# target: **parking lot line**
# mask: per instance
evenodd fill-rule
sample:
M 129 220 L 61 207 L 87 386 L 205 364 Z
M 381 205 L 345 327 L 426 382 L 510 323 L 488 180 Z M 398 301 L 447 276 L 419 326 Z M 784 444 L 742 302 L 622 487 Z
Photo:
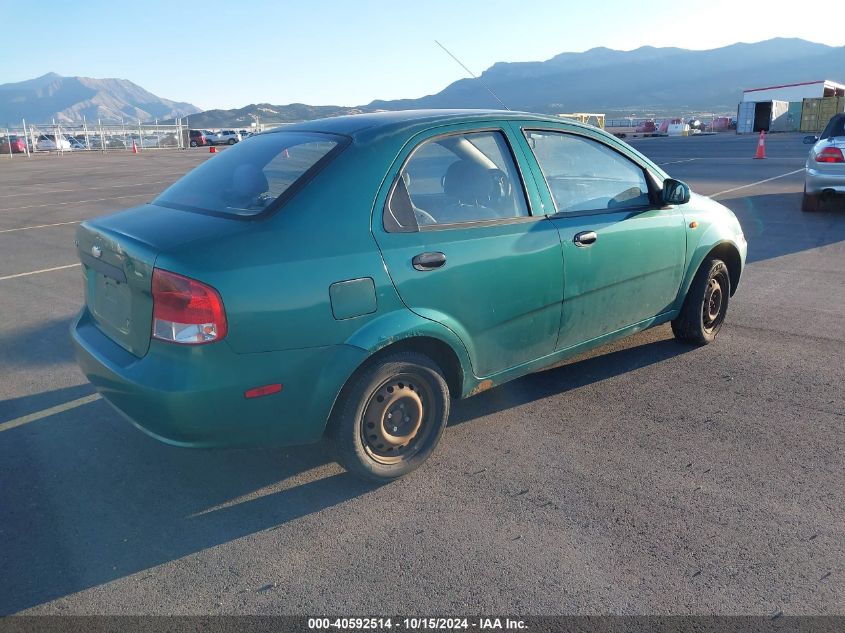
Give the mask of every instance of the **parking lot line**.
M 2 423 L 0 423 L 0 432 L 6 431 L 50 416 L 59 413 L 69 410 L 100 399 L 100 394 L 93 394 L 61 404 Z
M 667 165 L 683 163 L 691 162 L 699 159 L 695 158 L 688 158 L 690 159 L 675 160 L 667 162 L 658 163 L 658 165 Z
M 56 271 L 76 267 L 81 266 L 81 263 L 72 264 L 45 269 L 21 273 L 0 277 L 0 281 L 38 274 Z
M 22 227 L 10 229 L 4 229 L 0 230 L 0 234 L 33 229 L 43 228 L 76 224 L 80 223 L 82 221 L 71 221 L 67 222 L 64 222 L 49 224 L 38 225 Z
M 161 180 L 157 181 L 140 183 L 124 184 L 95 187 L 88 187 L 84 189 L 85 191 L 102 190 L 116 188 L 126 188 L 161 184 L 173 182 L 171 180 Z M 7 194 L 3 196 L 4 198 L 39 195 L 62 193 L 81 191 L 82 190 L 78 188 L 73 189 L 47 191 L 25 192 L 21 193 Z
M 86 200 L 61 202 L 57 202 L 46 204 L 34 205 L 30 205 L 19 207 L 0 208 L 0 211 L 15 211 L 36 208 L 41 208 L 59 206 L 63 206 L 73 204 L 79 204 L 113 200 L 137 197 L 149 197 L 152 195 L 148 193 L 138 194 L 128 195 Z
M 721 191 L 710 195 L 709 197 L 713 198 L 728 193 L 770 182 L 782 178 L 805 171 L 803 167 L 802 168 L 776 176 L 744 185 Z

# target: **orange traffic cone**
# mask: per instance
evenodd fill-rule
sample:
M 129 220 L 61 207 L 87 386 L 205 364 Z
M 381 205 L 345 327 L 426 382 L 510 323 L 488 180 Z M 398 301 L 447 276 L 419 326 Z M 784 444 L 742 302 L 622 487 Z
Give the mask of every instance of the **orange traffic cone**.
M 765 131 L 761 130 L 754 159 L 766 159 L 765 146 Z
M 133 138 L 132 145 L 132 153 L 134 154 L 138 154 L 138 151 L 135 140 Z
M 210 145 L 209 153 L 217 153 L 216 147 L 212 145 L 211 147 Z

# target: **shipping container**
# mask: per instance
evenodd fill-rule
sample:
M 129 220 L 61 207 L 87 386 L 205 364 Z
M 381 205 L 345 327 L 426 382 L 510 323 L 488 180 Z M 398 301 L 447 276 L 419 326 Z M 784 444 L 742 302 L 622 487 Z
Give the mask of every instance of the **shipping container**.
M 790 121 L 789 112 L 790 102 L 785 101 L 773 100 L 772 105 L 770 123 L 767 131 L 776 132 L 783 132 L 794 131 L 798 128 Z
M 736 134 L 752 133 L 754 126 L 755 102 L 741 102 L 738 108 Z
M 737 124 L 737 134 L 750 133 L 764 131 L 786 131 L 788 124 L 789 103 L 785 101 L 774 100 L 770 101 L 753 102 L 745 101 L 740 103 L 738 107 Z
M 830 119 L 837 113 L 845 112 L 845 97 L 828 97 L 824 98 L 803 99 L 801 116 L 800 131 L 805 132 L 817 132 L 821 131 Z

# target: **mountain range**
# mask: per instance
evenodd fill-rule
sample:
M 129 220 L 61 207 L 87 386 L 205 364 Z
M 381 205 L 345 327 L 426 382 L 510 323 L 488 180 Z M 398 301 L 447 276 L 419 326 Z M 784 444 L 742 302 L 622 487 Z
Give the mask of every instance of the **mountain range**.
M 46 123 L 54 119 L 58 123 L 81 123 L 85 117 L 91 123 L 100 119 L 104 122 L 116 122 L 121 120 L 145 122 L 183 116 L 199 112 L 192 104 L 172 101 L 158 97 L 130 81 L 123 79 L 100 79 L 85 77 L 66 77 L 51 72 L 35 79 L 0 85 L 0 125 L 19 125 L 22 118 L 34 123 Z
M 543 62 L 498 63 L 483 72 L 479 79 L 461 79 L 435 94 L 416 99 L 370 102 L 369 108 L 387 109 L 468 107 L 473 108 L 501 107 L 484 87 L 489 87 L 510 109 L 549 112 L 604 112 L 613 116 L 649 113 L 735 112 L 743 89 L 827 79 L 845 83 L 845 47 L 832 47 L 799 39 L 777 38 L 752 44 L 740 43 L 716 49 L 698 51 L 675 48 L 642 47 L 631 51 L 595 48 L 582 53 L 563 53 Z
M 127 80 L 64 77 L 51 73 L 29 81 L 0 85 L 0 124 L 19 121 L 23 116 L 32 121 L 76 121 L 101 119 L 162 120 L 189 115 L 191 128 L 247 127 L 254 121 L 269 125 L 361 112 L 421 108 L 502 108 L 492 92 L 511 109 L 553 113 L 580 111 L 603 112 L 611 117 L 650 116 L 735 112 L 743 89 L 757 87 L 829 79 L 845 83 L 845 47 L 834 47 L 793 38 L 777 38 L 756 43 L 739 43 L 715 49 L 698 51 L 679 48 L 645 46 L 628 52 L 601 47 L 579 53 L 565 52 L 543 62 L 497 62 L 476 78 L 460 79 L 437 93 L 413 99 L 379 100 L 356 106 L 257 103 L 236 109 L 200 111 L 190 104 L 161 99 Z

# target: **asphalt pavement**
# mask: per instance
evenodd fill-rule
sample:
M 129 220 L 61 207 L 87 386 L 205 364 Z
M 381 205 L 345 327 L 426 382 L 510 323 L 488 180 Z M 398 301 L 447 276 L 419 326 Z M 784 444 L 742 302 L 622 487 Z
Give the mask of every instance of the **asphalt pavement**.
M 635 139 L 632 144 L 700 193 L 711 195 L 737 212 L 749 242 L 749 263 L 716 344 L 696 349 L 675 342 L 668 325 L 652 329 L 556 368 L 513 381 L 453 406 L 452 421 L 430 462 L 402 481 L 380 487 L 360 483 L 329 460 L 324 445 L 273 450 L 190 450 L 165 446 L 135 430 L 98 397 L 75 366 L 67 330 L 82 301 L 82 281 L 72 241 L 77 222 L 149 200 L 186 171 L 209 157 L 206 151 L 0 158 L 0 614 L 426 614 L 843 614 L 845 605 L 845 204 L 808 215 L 799 211 L 806 149 L 799 135 L 770 135 L 766 160 L 752 160 L 757 138 L 728 134 L 708 137 Z

